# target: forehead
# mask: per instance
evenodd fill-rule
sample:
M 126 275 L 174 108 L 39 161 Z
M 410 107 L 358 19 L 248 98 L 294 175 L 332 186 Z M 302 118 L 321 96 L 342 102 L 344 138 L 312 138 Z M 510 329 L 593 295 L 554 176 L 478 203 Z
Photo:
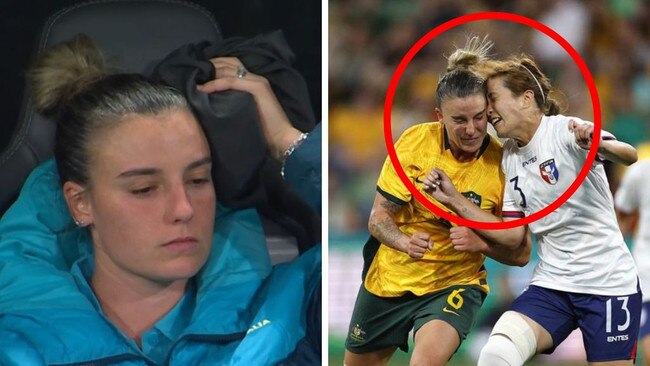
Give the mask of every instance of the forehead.
M 488 93 L 498 91 L 502 91 L 502 89 L 505 89 L 504 81 L 504 77 L 503 76 L 499 76 L 497 77 L 489 78 L 487 81 L 487 85 Z
M 167 161 L 176 160 L 182 157 L 209 156 L 209 147 L 200 127 L 193 115 L 188 110 L 176 109 L 152 115 L 137 115 L 129 116 L 99 135 L 92 145 L 95 159 L 109 161 L 119 166 L 121 163 Z
M 451 115 L 473 115 L 481 112 L 486 109 L 487 103 L 485 95 L 476 93 L 466 97 L 455 97 L 447 98 L 442 102 L 441 107 L 443 113 Z

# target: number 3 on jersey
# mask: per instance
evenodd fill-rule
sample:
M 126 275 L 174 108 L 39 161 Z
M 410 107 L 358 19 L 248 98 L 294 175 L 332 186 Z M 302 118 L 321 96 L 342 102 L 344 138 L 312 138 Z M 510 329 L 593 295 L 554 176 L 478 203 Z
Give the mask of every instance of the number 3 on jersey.
M 522 200 L 520 206 L 523 208 L 527 207 L 526 200 L 526 198 L 523 192 L 519 186 L 518 183 L 518 176 L 513 177 L 515 178 L 510 179 L 510 183 L 511 181 L 514 185 L 514 189 L 519 192 L 520 195 Z

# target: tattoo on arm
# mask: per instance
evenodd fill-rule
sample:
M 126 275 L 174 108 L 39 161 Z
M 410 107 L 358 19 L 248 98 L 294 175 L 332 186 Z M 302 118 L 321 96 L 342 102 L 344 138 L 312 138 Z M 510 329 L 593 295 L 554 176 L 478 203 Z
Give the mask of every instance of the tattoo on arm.
M 374 226 L 376 232 L 376 236 L 379 241 L 395 249 L 399 249 L 397 246 L 397 242 L 403 234 L 394 222 L 390 217 L 386 217 L 380 221 L 376 222 Z
M 384 200 L 380 205 L 392 216 L 396 215 L 402 208 L 403 206 L 388 200 Z
M 372 215 L 370 225 L 372 235 L 381 242 L 395 249 L 399 249 L 397 245 L 398 240 L 404 235 L 395 223 L 394 218 L 397 213 L 403 208 L 403 206 L 387 200 L 380 203 L 380 206 L 384 209 L 382 214 Z

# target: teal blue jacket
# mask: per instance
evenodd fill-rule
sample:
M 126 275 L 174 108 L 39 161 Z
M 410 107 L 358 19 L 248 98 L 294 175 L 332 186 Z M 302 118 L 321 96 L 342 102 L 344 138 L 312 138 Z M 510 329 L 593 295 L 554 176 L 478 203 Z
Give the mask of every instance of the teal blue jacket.
M 70 268 L 77 259 L 92 254 L 92 247 L 86 231 L 77 229 L 71 220 L 63 199 L 54 162 L 49 160 L 33 171 L 25 184 L 17 201 L 0 221 L 0 365 L 155 365 L 153 361 L 144 356 L 124 335 L 102 316 L 79 290 L 70 274 Z M 221 208 L 215 223 L 212 252 L 205 267 L 195 278 L 197 287 L 196 303 L 191 322 L 173 346 L 165 365 L 242 365 L 319 364 L 320 355 L 311 350 L 305 351 L 307 327 L 311 322 L 308 303 L 310 299 L 320 299 L 321 263 L 321 246 L 317 245 L 292 262 L 271 267 L 263 231 L 255 209 L 231 211 Z M 312 176 L 316 165 L 318 169 L 317 181 L 299 183 L 317 186 L 320 197 L 320 153 L 313 157 L 309 152 L 307 160 L 289 170 L 304 170 L 296 176 Z M 320 145 L 319 131 L 303 149 L 305 153 L 309 146 Z M 305 154 L 295 153 L 294 162 Z M 319 206 L 320 200 L 310 197 Z

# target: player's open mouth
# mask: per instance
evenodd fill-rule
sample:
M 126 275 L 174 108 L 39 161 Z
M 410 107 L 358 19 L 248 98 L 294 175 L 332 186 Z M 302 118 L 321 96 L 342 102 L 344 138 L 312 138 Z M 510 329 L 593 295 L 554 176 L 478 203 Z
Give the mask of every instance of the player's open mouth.
M 489 118 L 489 122 L 494 126 L 496 126 L 496 124 L 502 121 L 502 118 L 499 116 L 495 116 L 497 117 L 491 117 Z

